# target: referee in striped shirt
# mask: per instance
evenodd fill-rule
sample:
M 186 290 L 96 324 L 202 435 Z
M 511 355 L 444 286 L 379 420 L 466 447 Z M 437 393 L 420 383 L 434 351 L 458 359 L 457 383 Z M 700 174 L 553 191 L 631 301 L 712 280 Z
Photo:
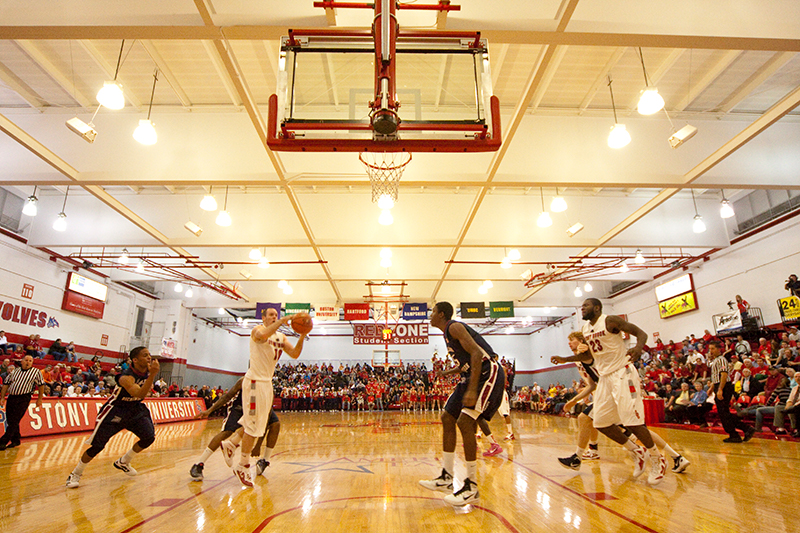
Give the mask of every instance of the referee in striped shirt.
M 34 389 L 38 388 L 38 397 L 36 403 L 36 408 L 41 410 L 44 387 L 44 383 L 41 373 L 38 368 L 33 368 L 33 358 L 29 355 L 23 358 L 20 366 L 9 374 L 0 392 L 0 408 L 5 407 L 7 420 L 5 432 L 0 439 L 0 451 L 9 448 L 19 446 L 21 437 L 20 432 L 20 423 L 30 403 Z M 6 393 L 9 394 L 6 402 Z
M 712 339 L 708 346 L 708 353 L 711 360 L 711 385 L 709 393 L 714 392 L 717 412 L 724 429 L 730 436 L 722 441 L 728 443 L 738 443 L 745 442 L 751 439 L 755 433 L 755 429 L 745 423 L 737 416 L 730 412 L 730 404 L 734 391 L 734 385 L 729 379 L 729 365 L 727 359 L 722 355 L 720 342 Z M 745 433 L 743 438 L 739 436 L 737 429 Z

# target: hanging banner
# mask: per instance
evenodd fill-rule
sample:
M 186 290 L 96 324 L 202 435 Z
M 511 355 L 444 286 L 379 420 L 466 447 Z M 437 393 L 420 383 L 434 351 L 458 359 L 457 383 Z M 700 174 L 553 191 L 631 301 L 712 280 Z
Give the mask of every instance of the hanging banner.
M 276 309 L 279 319 L 281 315 L 281 303 L 257 303 L 256 308 L 256 320 L 261 320 L 262 314 L 262 310 L 267 310 L 265 309 L 271 308 Z
M 344 319 L 348 321 L 357 320 L 369 320 L 369 312 L 370 308 L 368 303 L 344 303 Z
M 513 301 L 501 301 L 499 302 L 490 302 L 490 318 L 514 317 L 514 306 Z
M 315 310 L 314 320 L 331 321 L 339 321 L 339 307 L 334 305 L 319 304 L 314 306 Z
M 429 326 L 427 323 L 419 323 L 390 325 L 366 323 L 366 324 L 353 324 L 353 344 L 368 344 L 372 345 L 387 344 L 399 345 L 406 344 L 428 344 Z
M 724 313 L 715 315 L 712 317 L 716 333 L 743 328 L 742 327 L 741 315 L 737 309 Z
M 167 358 L 176 358 L 176 342 L 174 339 L 163 337 L 161 344 L 161 350 L 159 356 Z
M 485 318 L 486 316 L 485 302 L 461 302 L 460 307 L 460 314 L 461 318 Z
M 800 320 L 800 298 L 793 296 L 782 298 L 777 300 L 777 302 L 783 322 L 786 322 Z
M 311 307 L 311 303 L 285 303 L 285 315 L 292 315 L 303 312 L 310 313 Z
M 659 303 L 659 309 L 660 317 L 663 319 L 669 318 L 680 314 L 698 309 L 695 293 L 694 292 L 690 292 L 669 299 Z
M 404 303 L 401 316 L 403 320 L 424 320 L 428 318 L 428 307 L 427 303 Z

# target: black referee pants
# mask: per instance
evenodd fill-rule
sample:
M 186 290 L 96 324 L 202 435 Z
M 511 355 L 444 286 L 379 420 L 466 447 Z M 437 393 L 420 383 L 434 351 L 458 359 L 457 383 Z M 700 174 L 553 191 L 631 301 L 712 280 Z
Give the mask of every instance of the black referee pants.
M 716 397 L 715 400 L 718 415 L 725 431 L 728 433 L 731 438 L 738 438 L 737 428 L 745 434 L 750 427 L 746 424 L 737 416 L 730 412 L 730 404 L 734 391 L 734 385 L 729 380 L 723 388 L 723 394 L 721 398 Z M 718 388 L 718 384 L 714 385 Z
M 5 446 L 11 444 L 15 446 L 19 445 L 21 437 L 20 432 L 20 423 L 26 412 L 31 400 L 32 395 L 23 395 L 8 395 L 6 402 L 6 415 L 7 423 L 5 432 L 0 439 L 0 445 Z

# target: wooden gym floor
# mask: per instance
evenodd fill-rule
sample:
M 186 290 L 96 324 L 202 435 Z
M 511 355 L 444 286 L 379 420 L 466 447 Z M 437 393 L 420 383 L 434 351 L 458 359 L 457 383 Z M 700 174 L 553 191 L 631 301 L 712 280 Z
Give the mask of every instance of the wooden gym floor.
M 122 433 L 88 466 L 78 489 L 68 490 L 63 487 L 88 434 L 24 441 L 20 447 L 0 452 L 0 531 L 19 533 L 211 531 L 234 532 L 287 531 L 294 533 L 493 531 L 502 532 L 717 532 L 734 533 L 800 531 L 796 510 L 796 491 L 800 483 L 798 443 L 756 438 L 745 444 L 722 444 L 720 435 L 678 430 L 656 429 L 693 463 L 684 474 L 669 473 L 662 484 L 654 488 L 631 478 L 632 463 L 623 450 L 601 436 L 601 461 L 584 462 L 580 472 L 563 469 L 555 460 L 574 451 L 576 420 L 513 412 L 517 441 L 502 444 L 506 451 L 494 458 L 479 457 L 480 505 L 455 510 L 440 500 L 443 495 L 420 488 L 418 479 L 434 477 L 440 472 L 441 428 L 436 413 L 281 413 L 282 432 L 266 476 L 257 479 L 255 489 L 243 490 L 218 452 L 206 463 L 204 482 L 192 482 L 187 471 L 222 424 L 220 419 L 159 425 L 155 444 L 133 461 L 140 474 L 133 479 L 112 468 L 112 462 L 131 446 L 133 435 Z M 463 478 L 463 455 L 458 439 L 456 478 Z M 505 428 L 498 417 L 491 423 L 497 438 L 502 438 Z

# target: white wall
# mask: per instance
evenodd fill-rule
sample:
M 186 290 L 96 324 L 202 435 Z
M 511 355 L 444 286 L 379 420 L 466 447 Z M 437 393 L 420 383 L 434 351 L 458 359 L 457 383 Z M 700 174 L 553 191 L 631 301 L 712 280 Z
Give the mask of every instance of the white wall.
M 59 327 L 38 327 L 2 319 L 0 314 L 0 329 L 12 333 L 25 335 L 38 334 L 44 339 L 52 340 L 58 338 L 91 348 L 118 351 L 123 344 L 127 347 L 134 325 L 136 305 L 152 310 L 154 300 L 81 270 L 81 274 L 109 285 L 109 289 L 103 319 L 96 319 L 60 309 L 69 272 L 73 271 L 69 265 L 49 261 L 49 255 L 0 234 L 0 301 L 46 313 L 48 318 L 55 317 Z M 23 284 L 34 285 L 33 299 L 22 298 Z M 101 346 L 101 338 L 104 334 L 109 336 L 108 346 Z
M 627 313 L 629 321 L 640 327 L 651 336 L 658 331 L 663 341 L 673 340 L 678 341 L 693 333 L 701 337 L 704 329 L 714 330 L 711 316 L 728 310 L 727 302 L 739 294 L 753 306 L 761 308 L 765 324 L 781 323 L 781 319 L 776 300 L 789 295 L 783 288 L 789 274 L 800 273 L 800 221 L 797 217 L 712 255 L 710 261 L 688 268 L 693 275 L 699 310 L 666 319 L 659 318 L 654 286 L 684 274 L 680 271 L 613 299 L 613 310 L 617 313 Z

